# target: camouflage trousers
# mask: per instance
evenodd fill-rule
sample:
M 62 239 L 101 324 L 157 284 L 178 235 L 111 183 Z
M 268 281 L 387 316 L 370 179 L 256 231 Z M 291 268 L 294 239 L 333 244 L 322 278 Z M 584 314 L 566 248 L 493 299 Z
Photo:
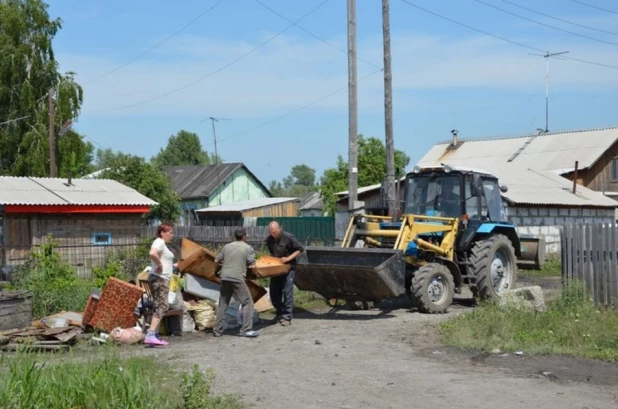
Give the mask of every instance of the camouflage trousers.
M 169 306 L 168 295 L 169 297 L 169 281 L 161 277 L 150 274 L 148 278 L 152 292 L 153 300 L 151 300 L 153 304 L 154 316 L 161 319 L 168 310 Z

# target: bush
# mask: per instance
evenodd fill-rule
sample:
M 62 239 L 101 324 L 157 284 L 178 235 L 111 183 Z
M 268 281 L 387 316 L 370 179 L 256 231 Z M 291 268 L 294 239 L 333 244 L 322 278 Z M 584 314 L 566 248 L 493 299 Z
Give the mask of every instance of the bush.
M 33 314 L 36 319 L 62 311 L 82 311 L 93 285 L 92 281 L 77 277 L 74 268 L 63 261 L 56 250 L 58 245 L 51 239 L 39 248 L 33 248 L 25 264 L 17 269 L 13 274 L 14 288 L 32 291 L 34 299 Z
M 191 373 L 176 373 L 171 366 L 153 357 L 134 357 L 124 360 L 114 353 L 101 360 L 92 359 L 86 362 L 73 363 L 65 362 L 49 363 L 49 358 L 38 354 L 19 353 L 15 358 L 0 357 L 0 400 L 3 408 L 12 409 L 57 408 L 111 408 L 146 409 L 152 408 L 225 409 L 239 409 L 245 407 L 237 398 L 230 396 L 219 397 L 212 395 L 211 390 L 214 375 L 211 371 L 206 379 L 196 366 Z
M 143 239 L 136 248 L 123 248 L 108 252 L 102 265 L 93 268 L 92 271 L 95 286 L 100 289 L 104 288 L 109 278 L 114 277 L 124 281 L 129 281 L 135 278 L 138 273 L 142 271 L 145 267 L 150 265 L 150 258 L 148 254 L 150 247 L 150 239 Z

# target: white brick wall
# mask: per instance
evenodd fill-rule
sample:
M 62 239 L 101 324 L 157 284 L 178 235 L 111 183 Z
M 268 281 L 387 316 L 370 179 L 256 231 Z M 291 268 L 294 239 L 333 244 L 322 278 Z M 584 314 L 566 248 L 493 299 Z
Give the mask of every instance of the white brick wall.
M 525 234 L 537 236 L 545 238 L 546 242 L 546 254 L 560 253 L 560 226 L 569 223 L 615 223 L 616 219 L 616 210 L 612 209 L 559 208 L 549 208 L 511 207 L 507 213 L 509 216 L 509 221 L 514 224 L 519 234 Z

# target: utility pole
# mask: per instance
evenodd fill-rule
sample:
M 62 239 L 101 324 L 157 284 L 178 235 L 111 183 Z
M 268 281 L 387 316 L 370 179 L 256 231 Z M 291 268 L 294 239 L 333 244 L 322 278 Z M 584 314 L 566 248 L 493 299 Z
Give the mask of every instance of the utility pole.
M 357 121 L 358 117 L 357 108 L 357 72 L 356 61 L 357 57 L 356 52 L 356 0 L 347 0 L 348 22 L 348 80 L 349 102 L 349 135 L 348 186 L 349 200 L 348 207 L 350 211 L 353 210 L 358 199 L 358 170 L 357 166 L 358 158 L 358 148 L 357 144 L 358 134 L 358 126 Z
M 49 134 L 50 168 L 50 178 L 56 178 L 56 153 L 55 130 L 55 117 L 54 88 L 50 88 L 48 93 L 49 109 Z
M 219 122 L 219 120 L 229 120 L 231 119 L 221 118 L 210 117 L 207 119 L 200 122 L 203 122 L 209 120 L 211 121 L 212 125 L 214 144 L 215 160 L 218 160 L 217 141 L 216 135 L 215 122 Z M 215 163 L 216 167 L 217 174 L 218 192 L 218 204 L 221 205 L 221 181 L 220 168 L 218 163 Z
M 549 132 L 549 86 L 550 82 L 549 65 L 549 58 L 551 57 L 569 53 L 569 51 L 565 51 L 556 53 L 550 53 L 548 50 L 544 55 L 538 54 L 532 54 L 530 55 L 543 56 L 546 60 L 546 102 L 545 107 L 546 113 L 545 117 L 546 121 L 545 129 L 545 133 Z
M 392 82 L 391 61 L 389 0 L 382 0 L 383 43 L 384 63 L 384 98 L 385 120 L 385 135 L 386 157 L 387 189 L 388 213 L 396 222 L 398 206 L 396 202 L 395 179 L 394 146 L 393 126 L 392 117 Z

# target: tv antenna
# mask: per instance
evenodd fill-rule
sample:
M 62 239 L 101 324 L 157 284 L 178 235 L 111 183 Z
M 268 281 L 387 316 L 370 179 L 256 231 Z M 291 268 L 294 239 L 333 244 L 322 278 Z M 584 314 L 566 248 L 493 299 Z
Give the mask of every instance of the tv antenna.
M 219 168 L 220 163 L 218 163 L 220 159 L 218 155 L 215 122 L 219 122 L 221 120 L 231 121 L 232 119 L 212 117 L 208 117 L 210 118 L 200 121 L 203 122 L 210 120 L 212 125 L 214 144 L 215 158 L 214 156 L 217 174 L 218 192 L 218 204 L 221 205 L 221 183 L 220 166 Z
M 549 62 L 549 58 L 564 54 L 569 53 L 569 51 L 564 51 L 555 53 L 551 53 L 548 51 L 544 54 L 534 54 L 530 53 L 530 55 L 545 57 L 546 61 L 546 102 L 545 107 L 546 113 L 545 118 L 546 116 L 546 123 L 544 132 L 547 133 L 549 130 L 549 85 L 550 81 Z

